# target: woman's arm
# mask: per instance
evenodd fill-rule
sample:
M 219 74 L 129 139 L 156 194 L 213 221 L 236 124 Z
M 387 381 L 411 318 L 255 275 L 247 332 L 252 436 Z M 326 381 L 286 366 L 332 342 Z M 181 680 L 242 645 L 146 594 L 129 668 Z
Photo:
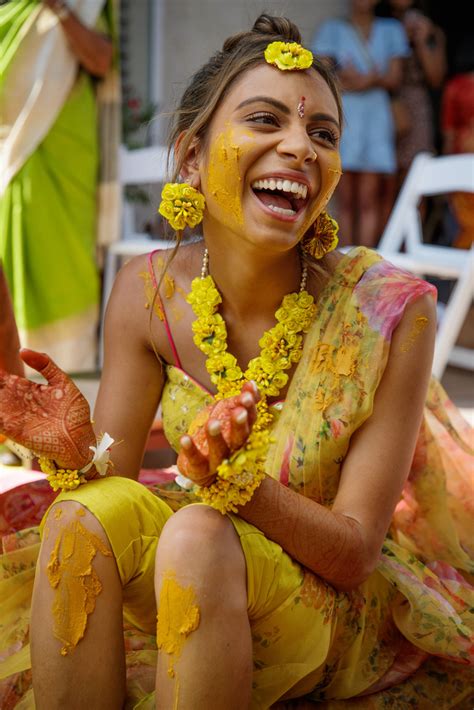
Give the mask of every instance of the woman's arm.
M 436 311 L 432 297 L 424 296 L 408 306 L 402 319 L 393 336 L 387 366 L 375 396 L 373 413 L 353 437 L 342 468 L 339 489 L 331 511 L 289 489 L 272 479 L 266 478 L 249 503 L 239 510 L 241 517 L 259 528 L 268 537 L 281 545 L 291 556 L 339 589 L 348 590 L 362 583 L 375 568 L 384 538 L 410 468 L 419 430 L 431 368 L 436 326 Z M 416 324 L 425 325 L 424 329 L 415 328 Z
M 406 22 L 407 32 L 410 38 L 416 56 L 420 64 L 426 81 L 430 88 L 437 89 L 441 87 L 446 74 L 446 61 L 445 38 L 444 34 L 441 29 L 433 24 L 430 19 L 418 13 Z
M 111 459 L 114 465 L 114 473 L 136 479 L 139 473 L 147 440 L 158 407 L 164 381 L 164 370 L 150 346 L 148 325 L 150 312 L 144 308 L 145 297 L 139 273 L 146 270 L 143 257 L 138 257 L 123 267 L 116 278 L 106 312 L 105 330 L 104 367 L 93 418 L 96 433 L 107 432 L 118 442 L 111 448 Z
M 337 71 L 341 87 L 345 91 L 353 91 L 357 92 L 366 91 L 373 88 L 382 88 L 391 92 L 395 91 L 399 88 L 402 78 L 402 66 L 403 59 L 399 57 L 391 58 L 387 71 L 383 73 L 379 73 L 375 69 L 367 73 L 362 73 L 358 71 L 351 65 L 347 65 Z
M 377 73 L 374 77 L 374 87 L 378 87 L 383 88 L 391 93 L 395 92 L 399 89 L 402 82 L 403 66 L 404 59 L 400 57 L 395 57 L 390 60 L 387 71 L 383 73 Z
M 62 0 L 43 0 L 43 3 L 59 16 L 62 27 L 65 33 L 71 49 L 84 69 L 92 75 L 98 77 L 104 77 L 111 66 L 113 54 L 113 48 L 111 40 L 106 36 L 83 25 L 71 9 L 70 11 Z

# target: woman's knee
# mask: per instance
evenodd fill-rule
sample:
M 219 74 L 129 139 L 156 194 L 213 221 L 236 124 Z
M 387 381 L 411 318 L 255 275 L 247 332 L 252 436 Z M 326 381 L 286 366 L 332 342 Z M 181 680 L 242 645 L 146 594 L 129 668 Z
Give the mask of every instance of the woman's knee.
M 108 540 L 105 532 L 102 526 L 96 517 L 81 503 L 75 500 L 57 500 L 50 508 L 46 515 L 43 525 L 43 541 L 48 541 L 55 532 L 63 530 L 66 527 L 83 527 L 99 535 L 108 545 Z
M 112 549 L 107 536 L 100 522 L 90 511 L 77 501 L 71 500 L 63 500 L 53 504 L 47 514 L 42 527 L 42 542 L 40 556 L 40 563 L 37 570 L 38 574 L 47 571 L 50 575 L 50 569 L 55 559 L 64 561 L 64 565 L 68 560 L 72 560 L 87 550 L 87 556 L 93 559 L 99 553 L 99 557 L 105 560 L 113 557 Z
M 210 507 L 205 505 L 192 505 L 181 509 L 172 516 L 165 524 L 158 543 L 157 552 L 157 566 L 163 568 L 171 559 L 175 568 L 194 566 L 208 567 L 215 571 L 228 572 L 229 568 L 245 570 L 245 560 L 239 538 L 232 523 L 229 518 Z

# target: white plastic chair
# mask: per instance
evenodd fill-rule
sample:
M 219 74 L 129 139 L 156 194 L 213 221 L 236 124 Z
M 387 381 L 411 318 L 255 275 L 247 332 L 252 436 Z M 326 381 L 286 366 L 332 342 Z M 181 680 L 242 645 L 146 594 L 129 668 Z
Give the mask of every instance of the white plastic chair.
M 414 159 L 400 192 L 378 247 L 378 252 L 391 263 L 422 276 L 433 276 L 457 281 L 442 313 L 438 328 L 432 374 L 441 379 L 448 362 L 467 369 L 474 369 L 474 351 L 468 348 L 455 347 L 455 343 L 468 313 L 474 294 L 474 249 L 466 250 L 423 243 L 422 228 L 418 206 L 423 197 L 447 194 L 455 192 L 474 192 L 474 153 L 437 157 L 422 152 Z M 405 252 L 400 251 L 404 244 Z
M 133 205 L 126 200 L 124 195 L 122 210 L 122 230 L 121 239 L 108 247 L 105 260 L 102 302 L 101 325 L 99 356 L 99 367 L 103 362 L 103 327 L 105 311 L 115 277 L 119 268 L 121 259 L 126 257 L 130 258 L 150 251 L 154 248 L 166 248 L 174 246 L 174 242 L 167 240 L 153 241 L 148 234 L 137 232 L 135 225 L 135 217 Z M 167 149 L 163 146 L 155 146 L 133 150 L 128 150 L 124 145 L 119 148 L 119 179 L 124 191 L 127 185 L 156 184 L 163 183 L 166 177 L 167 161 Z
M 119 152 L 119 180 L 124 190 L 126 186 L 145 184 L 164 183 L 166 172 L 167 148 L 160 146 L 130 150 L 121 145 Z M 115 276 L 119 265 L 120 257 L 129 257 L 147 252 L 152 248 L 153 244 L 150 236 L 145 233 L 137 232 L 134 221 L 135 217 L 133 205 L 126 200 L 124 195 L 122 211 L 122 230 L 121 239 L 110 246 L 107 251 L 104 274 L 103 303 L 107 303 Z

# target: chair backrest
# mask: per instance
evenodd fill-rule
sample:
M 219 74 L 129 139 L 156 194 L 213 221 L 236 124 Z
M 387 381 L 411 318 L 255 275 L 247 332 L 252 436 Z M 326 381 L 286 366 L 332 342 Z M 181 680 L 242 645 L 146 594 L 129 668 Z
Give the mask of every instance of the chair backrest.
M 165 180 L 167 168 L 167 148 L 163 146 L 155 146 L 131 150 L 122 145 L 119 150 L 119 180 L 122 185 L 132 185 L 148 183 L 159 183 Z
M 163 183 L 167 175 L 168 149 L 163 146 L 154 146 L 131 150 L 122 145 L 119 150 L 119 180 L 123 188 L 136 185 Z M 122 204 L 122 240 L 137 239 L 147 239 L 147 234 L 136 231 L 135 222 L 135 204 L 124 197 Z
M 426 153 L 420 153 L 415 158 L 405 179 L 378 247 L 378 251 L 385 255 L 392 254 L 399 251 L 404 243 L 408 253 L 417 251 L 423 243 L 422 227 L 418 208 L 420 201 L 423 197 L 446 194 L 459 191 L 468 192 L 474 192 L 474 153 L 436 157 Z

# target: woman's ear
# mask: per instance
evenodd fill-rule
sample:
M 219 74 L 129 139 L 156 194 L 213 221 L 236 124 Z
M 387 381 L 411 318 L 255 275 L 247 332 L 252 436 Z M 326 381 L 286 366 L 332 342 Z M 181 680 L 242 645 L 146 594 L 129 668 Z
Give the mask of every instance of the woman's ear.
M 187 183 L 196 189 L 200 189 L 200 169 L 201 147 L 199 139 L 195 136 L 189 145 L 185 149 L 185 153 L 180 173 L 180 177 Z M 181 145 L 185 135 L 184 131 L 179 137 L 175 146 L 175 152 L 179 153 Z

